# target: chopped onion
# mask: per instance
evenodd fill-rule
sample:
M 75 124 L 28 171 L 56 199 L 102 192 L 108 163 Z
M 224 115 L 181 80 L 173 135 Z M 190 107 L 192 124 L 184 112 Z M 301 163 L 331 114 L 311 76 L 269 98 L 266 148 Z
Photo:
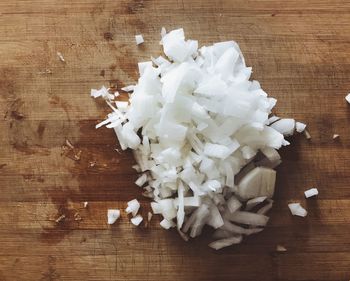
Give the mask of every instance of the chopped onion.
M 120 210 L 116 209 L 108 209 L 107 213 L 107 217 L 108 221 L 106 222 L 109 224 L 114 224 L 116 221 L 120 216 Z
M 234 244 L 238 244 L 241 243 L 242 239 L 242 236 L 233 236 L 233 237 L 221 239 L 210 243 L 209 246 L 210 247 L 216 250 L 222 249 L 222 248 L 230 246 Z
M 305 129 L 306 128 L 306 124 L 300 122 L 296 122 L 295 125 L 296 130 L 298 133 L 302 133 Z
M 307 215 L 307 211 L 299 204 L 301 203 L 292 203 L 288 204 L 288 206 L 292 214 L 292 215 L 304 217 Z
M 310 133 L 306 130 L 304 130 L 304 134 L 306 138 L 307 139 L 311 139 L 311 137 Z
M 260 214 L 257 214 L 244 211 L 237 211 L 233 213 L 227 213 L 226 212 L 225 217 L 229 220 L 236 223 L 244 224 L 256 226 L 265 226 L 267 223 L 269 219 L 268 217 Z
M 263 197 L 258 197 L 248 200 L 246 203 L 245 211 L 248 211 L 252 209 L 259 204 L 265 201 L 267 197 L 265 196 L 261 196 Z
M 105 87 L 91 91 L 91 96 L 104 98 L 112 111 L 97 127 L 113 128 L 122 150 L 132 149 L 137 165 L 132 166 L 141 175 L 134 183 L 141 187 L 144 196 L 152 199 L 151 206 L 153 214 L 160 214 L 163 218 L 160 225 L 167 229 L 177 226 L 178 233 L 185 239 L 200 235 L 204 226 L 208 225 L 216 229 L 216 236 L 223 239 L 212 243 L 211 247 L 216 249 L 240 242 L 243 235 L 250 235 L 262 231 L 261 227 L 266 225 L 268 217 L 264 215 L 272 206 L 276 175 L 274 168 L 282 162 L 277 149 L 290 143 L 283 137 L 305 129 L 305 124 L 289 119 L 281 119 L 271 114 L 277 100 L 271 97 L 262 89 L 259 82 L 249 80 L 253 68 L 247 67 L 239 46 L 232 40 L 198 48 L 198 41 L 186 39 L 182 28 L 168 32 L 162 27 L 160 43 L 165 55 L 138 64 L 139 76 L 138 82 L 120 89 L 129 93 L 129 101 L 114 101 L 115 96 Z M 133 213 L 133 224 L 139 224 L 143 218 L 136 215 L 140 207 L 139 202 L 135 199 L 128 202 L 127 213 Z M 266 200 L 267 203 L 255 213 L 251 212 L 254 207 Z M 142 35 L 135 35 L 137 45 L 143 42 Z M 240 226 L 233 223 L 246 225 Z
M 142 174 L 135 182 L 135 184 L 141 187 L 142 186 L 147 182 L 147 176 L 146 174 Z
M 135 35 L 135 40 L 137 45 L 142 44 L 144 41 L 143 37 L 140 33 L 139 35 Z
M 176 226 L 176 225 L 171 219 L 170 221 L 166 219 L 163 219 L 160 223 L 160 224 L 164 229 L 168 229 Z
M 274 192 L 276 173 L 274 170 L 268 168 L 262 167 L 256 167 L 247 174 L 244 177 L 240 182 L 238 186 L 238 190 L 239 196 L 245 199 L 249 199 L 257 197 L 264 196 L 271 198 Z
M 317 188 L 313 188 L 306 190 L 304 193 L 306 198 L 307 198 L 318 195 L 318 191 Z
M 65 62 L 65 60 L 61 52 L 57 52 L 57 55 L 60 61 Z
M 140 204 L 137 199 L 134 199 L 130 201 L 127 204 L 128 206 L 125 211 L 129 214 L 130 213 L 132 213 L 133 216 L 137 216 L 136 215 L 140 207 Z
M 284 246 L 280 245 L 277 245 L 276 247 L 276 251 L 279 252 L 286 252 L 287 250 Z
M 143 219 L 141 215 L 138 215 L 132 218 L 131 219 L 131 223 L 136 226 L 137 226 L 141 223 Z
M 333 137 L 333 139 L 338 139 L 339 138 L 339 134 L 334 134 Z
M 227 204 L 228 210 L 232 213 L 233 213 L 240 209 L 242 205 L 242 203 L 234 196 L 232 196 L 232 198 L 231 196 L 227 202 Z
M 350 104 L 350 92 L 349 94 L 347 94 L 346 98 L 345 96 L 346 101 Z
M 293 134 L 296 125 L 294 119 L 281 119 L 279 120 L 278 120 L 272 124 L 270 126 L 285 136 L 288 136 Z

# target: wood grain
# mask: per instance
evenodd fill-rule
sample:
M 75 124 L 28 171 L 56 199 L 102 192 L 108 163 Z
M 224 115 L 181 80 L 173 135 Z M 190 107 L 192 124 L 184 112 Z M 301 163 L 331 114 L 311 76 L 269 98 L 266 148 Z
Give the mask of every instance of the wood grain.
M 0 280 L 160 280 L 246 280 L 273 281 L 312 280 L 349 280 L 350 276 L 350 108 L 343 99 L 350 88 L 350 2 L 341 0 L 295 0 L 289 1 L 267 0 L 258 1 L 232 0 L 210 1 L 188 0 L 98 0 L 71 1 L 65 0 L 0 1 L 0 163 Z M 207 247 L 209 235 L 185 244 L 176 233 L 162 230 L 157 217 L 147 226 L 135 230 L 123 212 L 120 222 L 111 227 L 106 224 L 106 210 L 113 207 L 124 208 L 127 201 L 135 197 L 143 201 L 143 213 L 147 212 L 148 205 L 133 182 L 136 176 L 131 167 L 133 160 L 130 152 L 116 153 L 117 144 L 113 133 L 107 129 L 94 130 L 94 125 L 106 115 L 108 107 L 89 98 L 89 89 L 103 85 L 121 87 L 137 80 L 137 62 L 160 53 L 159 34 L 161 26 L 168 28 L 184 27 L 188 37 L 199 40 L 201 44 L 234 39 L 239 43 L 249 65 L 253 66 L 254 76 L 268 93 L 279 100 L 275 111 L 282 116 L 291 116 L 307 123 L 312 137 L 311 142 L 298 135 L 292 138 L 292 145 L 282 151 L 284 162 L 278 169 L 276 201 L 267 230 L 245 240 L 243 244 L 216 253 Z M 306 219 L 291 217 L 286 204 L 294 200 L 300 201 L 310 212 Z M 82 152 L 80 162 L 62 155 L 62 146 L 67 138 Z M 314 186 L 321 192 L 317 200 L 304 200 L 303 191 Z M 143 33 L 146 43 L 138 47 L 134 44 L 134 34 Z M 276 244 L 283 244 L 289 251 L 277 254 Z M 59 61 L 56 51 L 63 53 L 66 63 Z M 67 218 L 59 223 L 54 222 L 64 212 Z M 334 133 L 341 135 L 338 141 L 331 140 Z M 73 220 L 76 212 L 80 214 L 82 221 Z M 89 208 L 83 209 L 83 201 L 89 201 Z M 94 167 L 89 166 L 91 161 L 97 162 Z

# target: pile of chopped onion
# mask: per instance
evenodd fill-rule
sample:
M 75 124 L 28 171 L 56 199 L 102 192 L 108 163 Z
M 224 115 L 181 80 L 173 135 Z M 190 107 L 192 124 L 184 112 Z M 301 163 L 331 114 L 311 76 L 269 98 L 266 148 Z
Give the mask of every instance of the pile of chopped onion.
M 140 76 L 137 84 L 121 88 L 130 93 L 129 103 L 114 101 L 114 96 L 105 87 L 90 92 L 93 97 L 103 97 L 113 111 L 106 120 L 97 125 L 97 128 L 104 125 L 114 130 L 122 149 L 133 149 L 137 165 L 133 167 L 141 174 L 135 183 L 143 189 L 143 195 L 153 200 L 151 206 L 154 214 L 160 214 L 163 218 L 160 224 L 163 228 L 168 229 L 176 227 L 180 235 L 186 240 L 200 235 L 206 225 L 215 229 L 214 238 L 219 239 L 208 246 L 217 249 L 242 242 L 243 236 L 260 232 L 270 219 L 265 215 L 272 206 L 276 175 L 274 168 L 282 162 L 277 149 L 290 143 L 283 138 L 293 134 L 295 130 L 302 133 L 306 125 L 291 119 L 281 119 L 270 114 L 276 103 L 276 99 L 269 97 L 257 81 L 249 81 L 253 69 L 247 66 L 238 45 L 233 41 L 222 42 L 198 48 L 198 41 L 185 39 L 183 28 L 166 33 L 163 27 L 161 42 L 165 56 L 160 56 L 149 61 L 138 63 Z M 133 213 L 132 223 L 136 225 L 140 224 L 143 217 L 135 216 L 140 205 L 134 201 L 129 201 L 127 212 Z M 300 207 L 296 212 L 300 214 Z

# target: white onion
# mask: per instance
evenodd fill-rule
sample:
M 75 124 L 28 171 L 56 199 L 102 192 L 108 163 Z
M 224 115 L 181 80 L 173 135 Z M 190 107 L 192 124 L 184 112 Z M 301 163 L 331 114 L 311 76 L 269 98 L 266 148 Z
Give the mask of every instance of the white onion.
M 222 248 L 233 245 L 233 244 L 237 244 L 241 243 L 242 239 L 242 236 L 233 236 L 233 237 L 221 239 L 210 243 L 209 246 L 210 247 L 216 250 L 222 249 Z
M 295 120 L 293 119 L 282 119 L 278 120 L 272 124 L 270 126 L 285 136 L 288 136 L 293 134 L 295 127 Z
M 265 201 L 267 197 L 265 196 L 261 196 L 263 197 L 258 197 L 248 200 L 246 203 L 245 211 L 248 211 L 252 209 L 259 204 Z
M 350 93 L 348 94 L 347 94 L 345 98 L 348 103 L 350 104 Z
M 133 225 L 137 226 L 141 223 L 143 219 L 141 215 L 138 215 L 134 217 L 130 220 Z
M 297 216 L 304 217 L 307 215 L 307 211 L 299 204 L 301 203 L 291 203 L 289 204 L 288 205 L 288 206 L 292 214 L 293 215 Z
M 204 226 L 208 225 L 216 229 L 216 236 L 224 238 L 209 245 L 215 249 L 241 242 L 241 235 L 250 235 L 260 232 L 269 219 L 264 215 L 272 206 L 276 175 L 274 169 L 281 161 L 277 149 L 290 143 L 283 138 L 305 128 L 303 124 L 292 119 L 281 119 L 270 114 L 277 100 L 268 96 L 257 81 L 249 81 L 253 69 L 247 66 L 238 45 L 232 40 L 198 48 L 197 40 L 186 40 L 183 28 L 168 32 L 162 27 L 160 43 L 165 55 L 138 64 L 140 76 L 136 84 L 127 86 L 121 89 L 129 93 L 129 101 L 114 101 L 115 96 L 109 93 L 109 89 L 103 87 L 99 90 L 91 90 L 91 96 L 104 98 L 112 111 L 105 120 L 95 127 L 105 126 L 113 129 L 122 149 L 132 149 L 137 165 L 132 166 L 141 175 L 134 183 L 143 188 L 143 195 L 152 199 L 151 206 L 153 213 L 163 215 L 160 225 L 167 229 L 177 226 L 178 233 L 185 239 L 200 235 Z M 139 202 L 135 199 L 128 202 L 127 213 L 133 214 L 132 223 L 138 225 L 142 220 L 142 216 L 136 216 L 140 206 Z M 250 212 L 257 204 L 262 203 L 266 198 L 267 204 L 255 213 Z M 144 39 L 136 34 L 135 39 L 138 45 Z M 233 223 L 249 225 L 244 228 Z
M 249 199 L 257 197 L 264 196 L 271 198 L 274 192 L 276 173 L 274 170 L 268 168 L 262 167 L 256 167 L 248 173 L 243 177 L 238 186 L 238 190 L 239 196 L 245 199 Z
M 306 190 L 304 193 L 306 198 L 307 198 L 318 195 L 318 191 L 317 188 L 313 188 Z
M 140 33 L 139 35 L 135 35 L 135 40 L 137 45 L 142 44 L 144 41 L 143 37 Z
M 140 207 L 140 204 L 137 199 L 134 199 L 128 202 L 127 203 L 128 206 L 125 211 L 128 213 L 132 213 L 133 216 L 137 216 L 136 215 Z
M 233 213 L 227 213 L 226 212 L 225 217 L 229 220 L 236 223 L 244 224 L 256 226 L 265 226 L 267 223 L 269 219 L 268 217 L 260 214 L 257 214 L 244 211 L 237 211 Z
M 168 229 L 176 226 L 176 225 L 171 219 L 170 221 L 166 219 L 163 219 L 160 223 L 160 224 L 163 228 Z
M 296 131 L 299 133 L 303 132 L 305 130 L 306 126 L 306 124 L 300 122 L 296 122 L 295 125 Z
M 282 245 L 277 245 L 276 247 L 276 251 L 279 252 L 285 252 L 288 250 Z
M 232 196 L 227 202 L 227 206 L 229 211 L 232 213 L 233 213 L 240 209 L 242 205 L 242 203 L 234 196 Z
M 141 187 L 142 186 L 147 182 L 147 176 L 146 174 L 142 174 L 135 182 L 135 184 Z
M 107 220 L 108 218 L 107 223 L 110 224 L 114 224 L 116 221 L 120 216 L 120 210 L 116 209 L 108 209 L 107 212 Z

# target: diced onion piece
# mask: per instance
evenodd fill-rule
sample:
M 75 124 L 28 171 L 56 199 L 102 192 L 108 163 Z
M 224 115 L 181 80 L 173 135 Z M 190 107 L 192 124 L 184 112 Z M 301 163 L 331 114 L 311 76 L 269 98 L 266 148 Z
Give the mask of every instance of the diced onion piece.
M 142 186 L 147 182 L 147 176 L 146 174 L 142 174 L 135 182 L 135 184 L 141 187 Z
M 61 52 L 57 52 L 57 55 L 60 61 L 65 62 L 65 60 Z
M 172 220 L 168 221 L 167 219 L 163 219 L 160 223 L 160 224 L 164 229 L 168 229 L 176 226 L 176 225 Z
M 230 246 L 234 244 L 238 244 L 241 243 L 242 239 L 242 236 L 233 236 L 233 237 L 221 239 L 210 243 L 209 246 L 210 247 L 216 250 L 222 249 L 222 248 Z
M 269 219 L 267 216 L 262 215 L 248 212 L 244 211 L 236 211 L 235 213 L 229 214 L 226 215 L 226 218 L 233 222 L 250 225 L 257 226 L 265 226 L 267 223 Z
M 306 130 L 304 130 L 304 134 L 306 138 L 307 139 L 311 139 L 311 137 L 310 133 Z
M 276 116 L 272 116 L 268 119 L 267 124 L 268 125 L 269 125 L 281 119 L 282 118 L 280 118 Z
M 114 224 L 120 216 L 120 210 L 116 209 L 108 209 L 107 212 L 107 220 L 108 218 L 107 223 L 110 224 Z
M 299 133 L 303 132 L 305 130 L 306 126 L 307 125 L 301 122 L 296 122 L 295 125 L 296 131 Z
M 140 33 L 139 35 L 135 35 L 135 40 L 137 45 L 139 45 L 143 43 L 144 41 L 143 37 Z
M 350 104 L 350 93 L 348 94 L 347 94 L 345 98 L 348 103 Z
M 153 214 L 150 212 L 148 212 L 148 217 L 147 218 L 148 222 L 150 222 L 152 218 Z
M 137 226 L 141 223 L 143 219 L 141 215 L 138 215 L 132 218 L 131 219 L 131 223 L 136 226 Z
M 295 121 L 294 119 L 286 118 L 278 120 L 269 126 L 272 126 L 270 127 L 276 130 L 285 136 L 288 136 L 293 134 L 295 127 Z
M 210 209 L 210 214 L 208 219 L 206 223 L 211 226 L 215 229 L 216 229 L 224 225 L 224 222 L 219 210 L 217 206 L 213 205 L 211 205 L 209 211 Z
M 301 203 L 291 203 L 289 204 L 288 205 L 288 206 L 292 214 L 292 215 L 296 216 L 305 217 L 307 215 L 307 211 L 299 204 Z
M 263 197 L 258 197 L 248 200 L 246 204 L 245 211 L 248 211 L 252 209 L 259 204 L 265 201 L 267 197 L 265 196 L 261 196 Z
M 275 168 L 277 166 L 281 163 L 281 158 L 277 150 L 271 147 L 264 147 L 266 148 L 262 148 L 261 151 L 264 155 L 266 158 L 263 159 L 257 162 L 256 163 L 257 166 L 263 166 L 271 168 Z
M 181 229 L 182 225 L 184 221 L 185 216 L 184 205 L 184 187 L 182 183 L 180 182 L 178 189 L 178 202 L 177 219 L 177 225 L 178 229 Z
M 271 198 L 274 192 L 276 176 L 276 172 L 270 168 L 260 167 L 256 167 L 244 176 L 240 182 L 238 186 L 238 190 L 239 196 L 245 199 L 249 199 L 257 197 L 264 196 Z
M 233 213 L 240 209 L 242 205 L 242 203 L 234 196 L 233 196 L 228 199 L 227 204 L 228 210 L 232 213 Z
M 333 139 L 338 139 L 339 138 L 339 134 L 334 134 L 333 137 Z
M 318 195 L 318 191 L 317 188 L 313 188 L 306 190 L 304 193 L 306 198 L 307 198 Z
M 276 247 L 276 251 L 279 252 L 285 252 L 288 250 L 282 245 L 277 245 Z
M 128 206 L 125 211 L 129 214 L 130 213 L 132 213 L 133 216 L 137 216 L 136 215 L 140 207 L 140 204 L 137 199 L 134 199 L 130 201 L 127 204 Z

